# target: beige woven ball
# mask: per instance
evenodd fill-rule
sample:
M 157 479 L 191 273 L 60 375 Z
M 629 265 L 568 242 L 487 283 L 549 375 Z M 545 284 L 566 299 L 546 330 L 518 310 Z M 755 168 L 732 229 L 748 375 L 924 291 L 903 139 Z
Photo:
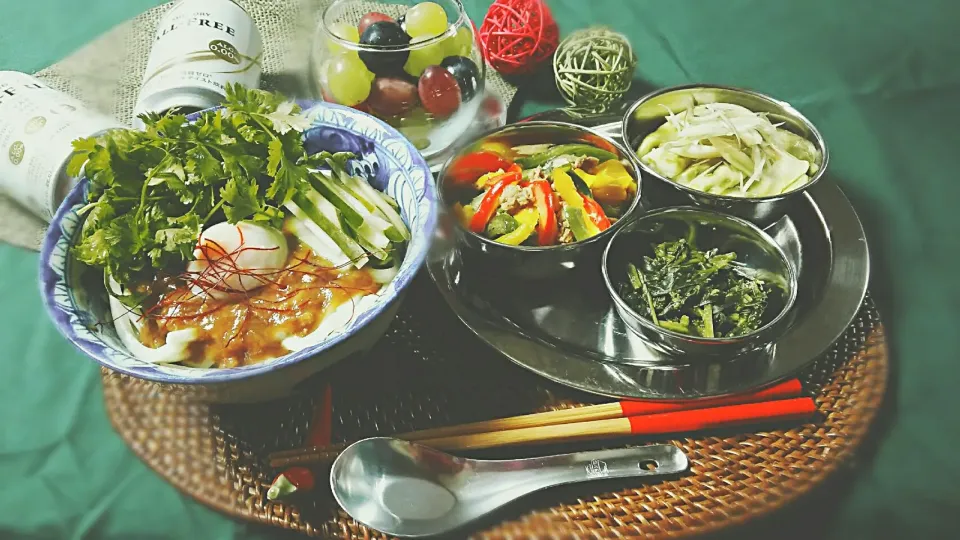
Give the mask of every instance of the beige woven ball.
M 628 40 L 624 35 L 604 27 L 593 27 L 574 32 L 561 42 L 554 56 L 553 66 L 557 87 L 563 98 L 570 105 L 589 109 L 599 113 L 624 96 L 631 86 L 637 59 Z

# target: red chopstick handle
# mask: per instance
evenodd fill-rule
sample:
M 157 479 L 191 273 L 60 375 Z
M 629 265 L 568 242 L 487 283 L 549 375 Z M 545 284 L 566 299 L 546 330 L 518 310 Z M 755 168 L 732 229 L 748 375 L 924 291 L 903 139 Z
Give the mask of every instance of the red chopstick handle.
M 791 399 L 725 406 L 703 409 L 671 412 L 642 416 L 634 416 L 629 418 L 632 434 L 642 435 L 685 432 L 768 421 L 802 418 L 811 416 L 816 410 L 816 404 L 810 396 Z
M 655 401 L 620 401 L 621 410 L 624 417 L 694 409 L 709 407 L 756 402 L 798 396 L 802 393 L 802 385 L 798 379 L 792 379 L 752 393 L 699 400 L 693 400 L 673 402 Z

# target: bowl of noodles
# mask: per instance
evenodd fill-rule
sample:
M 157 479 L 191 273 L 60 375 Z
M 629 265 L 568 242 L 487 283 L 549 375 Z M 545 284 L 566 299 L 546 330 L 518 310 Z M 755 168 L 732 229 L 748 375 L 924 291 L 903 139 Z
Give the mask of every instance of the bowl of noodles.
M 48 230 L 41 250 L 40 285 L 48 313 L 61 333 L 80 350 L 110 370 L 179 389 L 207 402 L 251 402 L 286 396 L 312 376 L 345 358 L 365 353 L 385 333 L 427 253 L 436 221 L 436 197 L 429 168 L 415 148 L 393 128 L 365 113 L 325 102 L 289 101 L 277 94 L 235 87 L 221 107 L 187 115 L 148 116 L 144 130 L 116 130 L 75 142 L 76 156 L 70 165 L 80 180 L 61 205 Z

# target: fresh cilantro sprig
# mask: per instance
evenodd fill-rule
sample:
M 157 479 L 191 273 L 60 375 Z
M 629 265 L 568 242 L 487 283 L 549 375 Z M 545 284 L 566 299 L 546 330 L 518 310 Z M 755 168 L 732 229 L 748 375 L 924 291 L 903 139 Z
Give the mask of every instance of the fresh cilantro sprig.
M 309 124 L 297 105 L 274 93 L 232 85 L 227 87 L 223 108 L 202 113 L 196 121 L 189 124 L 183 114 L 143 114 L 144 130 L 121 129 L 74 141 L 75 154 L 66 168 L 69 175 L 89 177 L 88 203 L 81 211 L 87 215 L 74 254 L 79 261 L 104 270 L 106 276 L 127 287 L 149 280 L 160 270 L 180 269 L 190 259 L 200 233 L 206 225 L 225 220 L 231 223 L 250 219 L 279 227 L 283 218 L 282 206 L 298 191 L 307 189 L 309 160 L 303 147 L 302 132 Z

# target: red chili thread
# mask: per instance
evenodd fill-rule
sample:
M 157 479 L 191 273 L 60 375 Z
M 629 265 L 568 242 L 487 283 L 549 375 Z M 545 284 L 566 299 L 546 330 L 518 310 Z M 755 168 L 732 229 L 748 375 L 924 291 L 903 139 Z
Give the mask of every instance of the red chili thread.
M 184 316 L 168 315 L 161 316 L 153 313 L 159 309 L 179 303 L 186 304 L 212 290 L 224 292 L 239 292 L 220 286 L 229 274 L 237 274 L 253 277 L 265 285 L 271 284 L 280 287 L 279 281 L 270 280 L 265 276 L 277 276 L 283 273 L 294 272 L 326 280 L 330 277 L 320 273 L 298 268 L 305 265 L 321 272 L 345 267 L 356 260 L 332 267 L 317 264 L 304 257 L 293 256 L 295 263 L 284 268 L 268 272 L 253 271 L 239 268 L 236 263 L 235 256 L 245 250 L 271 250 L 277 248 L 257 248 L 242 245 L 232 252 L 228 252 L 215 242 L 210 242 L 224 255 L 214 258 L 209 257 L 201 246 L 201 251 L 209 265 L 201 273 L 185 271 L 180 277 L 200 289 L 200 293 L 187 289 L 181 289 L 168 295 L 144 313 L 144 317 L 151 316 L 155 319 L 185 319 L 199 317 L 213 313 L 227 305 L 222 303 L 214 310 Z M 287 301 L 304 291 L 337 289 L 350 292 L 361 292 L 366 289 L 329 282 L 323 285 L 314 285 L 296 288 L 286 295 L 275 300 L 261 298 L 251 299 L 246 291 L 241 291 L 248 300 L 247 309 L 263 310 L 276 313 L 289 313 L 312 303 L 315 299 L 309 299 L 295 307 L 282 309 L 265 307 L 264 303 L 278 304 Z M 215 284 L 205 276 L 214 271 L 219 278 Z M 355 312 L 354 303 L 351 318 Z
M 280 288 L 279 280 L 275 281 L 267 278 L 291 272 L 313 276 L 319 279 L 329 280 L 331 276 L 320 273 L 342 269 L 355 263 L 357 259 L 352 259 L 343 264 L 332 266 L 319 265 L 304 257 L 293 256 L 294 264 L 272 271 L 253 271 L 239 268 L 236 263 L 236 257 L 245 251 L 271 251 L 279 248 L 268 248 L 245 246 L 242 230 L 238 228 L 241 244 L 231 253 L 214 240 L 208 240 L 203 244 L 198 243 L 196 249 L 200 251 L 200 257 L 207 261 L 207 267 L 201 272 L 185 271 L 176 277 L 190 285 L 177 289 L 169 293 L 139 315 L 139 319 L 150 318 L 157 320 L 182 320 L 198 318 L 214 314 L 231 304 L 219 301 L 212 309 L 184 315 L 156 315 L 157 311 L 178 304 L 185 305 L 204 295 L 201 307 L 206 305 L 210 291 L 233 293 L 239 292 L 224 286 L 224 280 L 231 275 L 240 275 L 253 277 L 265 285 L 271 284 Z M 308 305 L 316 299 L 309 299 L 295 307 L 283 309 L 266 307 L 262 304 L 278 304 L 289 300 L 303 291 L 340 289 L 344 291 L 361 292 L 366 289 L 329 282 L 325 284 L 293 289 L 289 294 L 275 300 L 263 298 L 251 298 L 246 290 L 241 292 L 247 299 L 246 310 L 240 326 L 227 342 L 228 346 L 241 333 L 251 315 L 262 320 L 256 310 L 278 313 L 288 313 Z M 356 313 L 356 300 L 351 296 L 351 320 Z M 134 313 L 134 309 L 126 307 L 126 314 Z M 210 280 L 210 273 L 215 273 L 216 281 Z M 309 268 L 300 270 L 301 265 Z M 119 316 L 111 321 L 115 323 Z

